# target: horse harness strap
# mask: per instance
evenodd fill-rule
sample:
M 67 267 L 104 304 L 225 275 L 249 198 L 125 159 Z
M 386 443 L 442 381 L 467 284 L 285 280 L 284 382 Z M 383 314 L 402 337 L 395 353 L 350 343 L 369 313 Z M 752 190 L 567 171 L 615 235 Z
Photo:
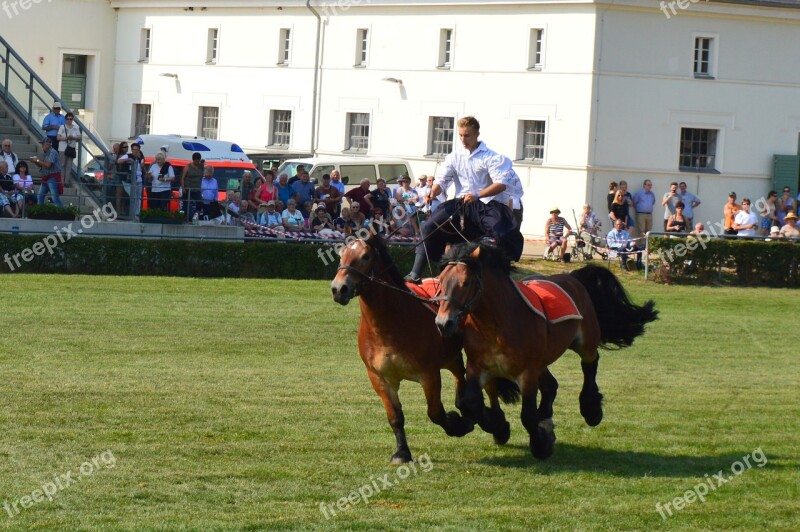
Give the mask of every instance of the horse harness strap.
M 423 303 L 430 304 L 432 300 L 420 296 L 409 290 L 405 290 L 394 285 L 386 282 L 374 275 L 365 273 L 349 265 L 339 265 L 337 270 L 344 270 L 350 273 L 356 274 L 363 277 L 368 281 L 376 283 L 416 299 L 423 302 Z
M 479 275 L 475 277 L 478 287 L 472 298 L 463 304 L 450 296 L 444 295 L 436 296 L 430 299 L 431 302 L 442 301 L 448 301 L 460 311 L 466 313 L 470 311 L 470 310 L 480 297 L 483 289 L 482 277 Z M 468 268 L 469 270 L 470 266 L 467 262 L 459 261 L 452 261 L 447 263 L 450 265 L 462 265 Z

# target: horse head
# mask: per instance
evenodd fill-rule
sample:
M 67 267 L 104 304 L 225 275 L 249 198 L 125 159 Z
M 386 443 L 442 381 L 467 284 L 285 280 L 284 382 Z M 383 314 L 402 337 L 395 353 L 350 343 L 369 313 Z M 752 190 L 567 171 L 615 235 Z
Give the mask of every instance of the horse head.
M 481 246 L 477 244 L 459 244 L 448 248 L 443 256 L 439 278 L 441 285 L 442 296 L 436 298 L 440 303 L 435 322 L 440 334 L 444 337 L 451 337 L 459 332 L 461 322 L 472 309 L 480 298 L 483 288 L 480 255 L 481 251 Z
M 331 290 L 334 301 L 342 305 L 347 305 L 352 298 L 357 296 L 363 284 L 371 278 L 374 273 L 377 253 L 367 241 L 360 239 L 354 239 L 341 248 L 340 255 L 340 261 L 336 275 L 331 283 Z

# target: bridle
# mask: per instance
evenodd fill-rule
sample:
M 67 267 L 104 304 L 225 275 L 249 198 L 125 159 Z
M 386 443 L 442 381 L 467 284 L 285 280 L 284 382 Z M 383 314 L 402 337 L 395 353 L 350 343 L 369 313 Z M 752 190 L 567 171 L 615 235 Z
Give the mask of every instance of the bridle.
M 430 304 L 431 300 L 420 296 L 410 290 L 401 288 L 385 281 L 379 277 L 383 272 L 376 273 L 375 262 L 373 259 L 372 269 L 370 273 L 366 273 L 350 265 L 339 264 L 337 271 L 343 270 L 362 277 L 364 281 L 378 284 L 401 293 L 405 295 L 416 299 L 426 304 Z M 353 297 L 357 297 L 359 293 L 360 282 L 353 287 Z
M 460 316 L 469 312 L 477 302 L 482 294 L 483 287 L 482 276 L 480 272 L 476 272 L 475 277 L 477 288 L 474 294 L 469 300 L 464 303 L 462 303 L 451 296 L 445 295 L 441 295 L 431 298 L 430 302 L 441 301 L 447 301 L 458 310 L 458 315 Z M 451 266 L 462 265 L 466 267 L 468 272 L 472 272 L 471 264 L 464 261 L 449 261 L 446 266 Z

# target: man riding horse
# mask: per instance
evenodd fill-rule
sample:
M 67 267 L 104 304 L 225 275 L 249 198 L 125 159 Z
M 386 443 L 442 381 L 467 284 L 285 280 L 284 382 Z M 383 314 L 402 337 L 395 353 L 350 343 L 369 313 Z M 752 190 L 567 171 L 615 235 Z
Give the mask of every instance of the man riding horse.
M 447 244 L 479 239 L 484 236 L 494 238 L 497 244 L 514 261 L 519 260 L 523 247 L 523 239 L 512 211 L 502 200 L 509 195 L 521 195 L 521 190 L 508 188 L 515 174 L 509 159 L 491 150 L 478 138 L 480 134 L 480 124 L 472 115 L 460 119 L 458 123 L 458 134 L 462 146 L 457 148 L 446 157 L 442 168 L 433 185 L 431 196 L 435 197 L 454 183 L 456 199 L 445 202 L 422 227 L 423 243 L 417 247 L 415 260 L 412 270 L 404 280 L 419 284 L 427 255 L 429 260 L 438 262 Z

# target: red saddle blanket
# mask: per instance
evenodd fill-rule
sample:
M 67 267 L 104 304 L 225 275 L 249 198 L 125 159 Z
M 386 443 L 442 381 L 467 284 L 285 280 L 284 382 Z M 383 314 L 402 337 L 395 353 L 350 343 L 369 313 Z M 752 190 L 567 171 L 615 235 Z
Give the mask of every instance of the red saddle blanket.
M 426 278 L 422 280 L 421 284 L 406 283 L 406 286 L 414 293 L 418 296 L 423 298 L 430 299 L 438 294 L 440 286 L 438 279 L 434 278 Z M 435 315 L 438 311 L 438 306 L 431 302 L 427 302 L 427 306 Z
M 556 323 L 572 319 L 582 319 L 582 316 L 570 295 L 565 290 L 555 283 L 545 280 L 531 280 L 527 281 L 515 281 L 514 285 L 523 299 L 534 312 L 551 323 Z

